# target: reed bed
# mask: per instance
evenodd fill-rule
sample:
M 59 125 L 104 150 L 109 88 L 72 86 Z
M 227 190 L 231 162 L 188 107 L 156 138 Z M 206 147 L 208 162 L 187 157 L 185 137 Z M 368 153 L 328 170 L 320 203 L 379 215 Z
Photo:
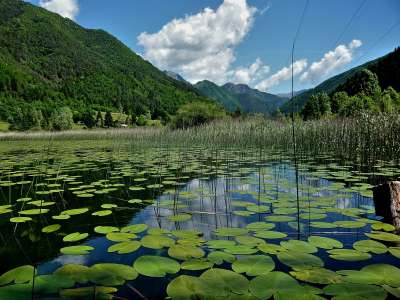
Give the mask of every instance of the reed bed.
M 208 147 L 238 147 L 276 148 L 289 151 L 294 148 L 291 133 L 291 122 L 287 120 L 273 120 L 254 117 L 240 120 L 225 120 L 216 122 L 198 127 L 180 130 L 173 130 L 166 127 L 162 128 L 107 129 L 99 130 L 79 130 L 59 132 L 50 132 L 4 133 L 0 134 L 0 141 L 21 141 L 29 143 L 45 141 L 50 141 L 56 143 L 66 141 L 88 141 L 99 145 L 126 144 L 133 146 L 141 146 L 162 147 L 171 146 L 188 147 L 194 145 Z M 398 160 L 400 153 L 400 116 L 396 114 L 362 114 L 356 118 L 328 119 L 309 121 L 296 120 L 295 127 L 297 148 L 300 155 L 314 155 L 324 153 L 328 153 L 336 157 L 373 163 L 379 160 Z

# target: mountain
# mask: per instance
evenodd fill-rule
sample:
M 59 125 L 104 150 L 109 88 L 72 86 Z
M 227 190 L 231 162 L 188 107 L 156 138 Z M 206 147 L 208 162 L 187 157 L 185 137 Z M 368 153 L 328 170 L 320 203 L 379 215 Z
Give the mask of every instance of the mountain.
M 380 87 L 385 90 L 387 87 L 392 86 L 395 90 L 400 91 L 400 48 L 397 48 L 392 52 L 384 56 L 351 69 L 347 71 L 326 80 L 314 88 L 307 91 L 295 97 L 290 101 L 286 103 L 281 107 L 281 111 L 287 113 L 292 112 L 293 108 L 296 112 L 301 110 L 310 97 L 312 95 L 319 92 L 325 92 L 329 94 L 338 91 L 340 91 L 342 86 L 357 73 L 364 68 L 370 70 L 378 76 Z
M 169 76 L 169 77 L 174 79 L 174 80 L 182 82 L 190 85 L 190 83 L 183 78 L 180 74 L 170 71 L 165 70 L 164 73 Z
M 223 86 L 219 86 L 209 81 L 205 80 L 197 83 L 194 86 L 205 95 L 219 102 L 232 112 L 238 107 L 247 113 L 262 113 L 270 115 L 276 112 L 277 108 L 284 104 L 288 99 L 271 94 L 262 92 L 251 88 L 244 84 L 239 84 L 227 83 Z
M 288 93 L 282 93 L 276 94 L 277 96 L 285 98 L 289 98 L 289 100 L 292 96 L 292 93 L 290 92 L 286 92 Z M 304 90 L 294 91 L 293 96 L 294 94 L 294 97 L 299 95 L 309 90 L 307 89 L 302 89 Z
M 85 29 L 72 21 L 41 8 L 18 0 L 0 0 L 0 120 L 11 120 L 22 111 L 39 110 L 46 117 L 55 109 L 61 106 L 69 106 L 76 113 L 88 108 L 104 111 L 108 110 L 117 111 L 122 110 L 127 113 L 143 113 L 148 110 L 154 117 L 165 117 L 176 112 L 181 105 L 193 100 L 206 100 L 204 96 L 191 86 L 172 78 L 156 68 L 136 54 L 116 38 L 102 30 Z

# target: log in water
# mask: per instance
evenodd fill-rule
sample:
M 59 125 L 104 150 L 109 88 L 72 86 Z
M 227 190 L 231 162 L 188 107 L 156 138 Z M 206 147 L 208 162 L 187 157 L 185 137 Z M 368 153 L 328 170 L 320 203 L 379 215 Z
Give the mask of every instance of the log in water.
M 394 225 L 398 231 L 400 229 L 400 181 L 391 181 L 377 186 L 373 188 L 373 198 L 375 206 L 376 215 L 384 217 L 384 221 Z

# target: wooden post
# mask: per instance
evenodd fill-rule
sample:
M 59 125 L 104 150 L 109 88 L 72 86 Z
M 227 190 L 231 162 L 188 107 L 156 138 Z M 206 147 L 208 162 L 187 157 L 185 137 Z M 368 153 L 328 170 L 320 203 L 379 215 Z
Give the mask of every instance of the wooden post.
M 373 188 L 373 197 L 375 208 L 376 215 L 383 217 L 385 222 L 389 223 L 396 227 L 397 230 L 400 230 L 400 181 L 391 181 L 386 183 L 379 185 Z

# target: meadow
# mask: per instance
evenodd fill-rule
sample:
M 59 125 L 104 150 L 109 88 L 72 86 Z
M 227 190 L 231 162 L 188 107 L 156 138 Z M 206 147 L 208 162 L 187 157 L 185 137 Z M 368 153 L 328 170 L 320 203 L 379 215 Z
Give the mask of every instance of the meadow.
M 292 126 L 290 120 L 268 120 L 261 118 L 225 120 L 184 130 L 172 130 L 168 128 L 143 128 L 54 132 L 0 133 L 0 259 L 0 299 L 185 299 L 389 299 L 400 297 L 400 239 L 392 225 L 384 223 L 374 210 L 371 188 L 376 184 L 399 178 L 398 144 L 400 119 L 397 115 L 364 115 L 354 118 L 295 122 L 296 154 L 293 153 Z

